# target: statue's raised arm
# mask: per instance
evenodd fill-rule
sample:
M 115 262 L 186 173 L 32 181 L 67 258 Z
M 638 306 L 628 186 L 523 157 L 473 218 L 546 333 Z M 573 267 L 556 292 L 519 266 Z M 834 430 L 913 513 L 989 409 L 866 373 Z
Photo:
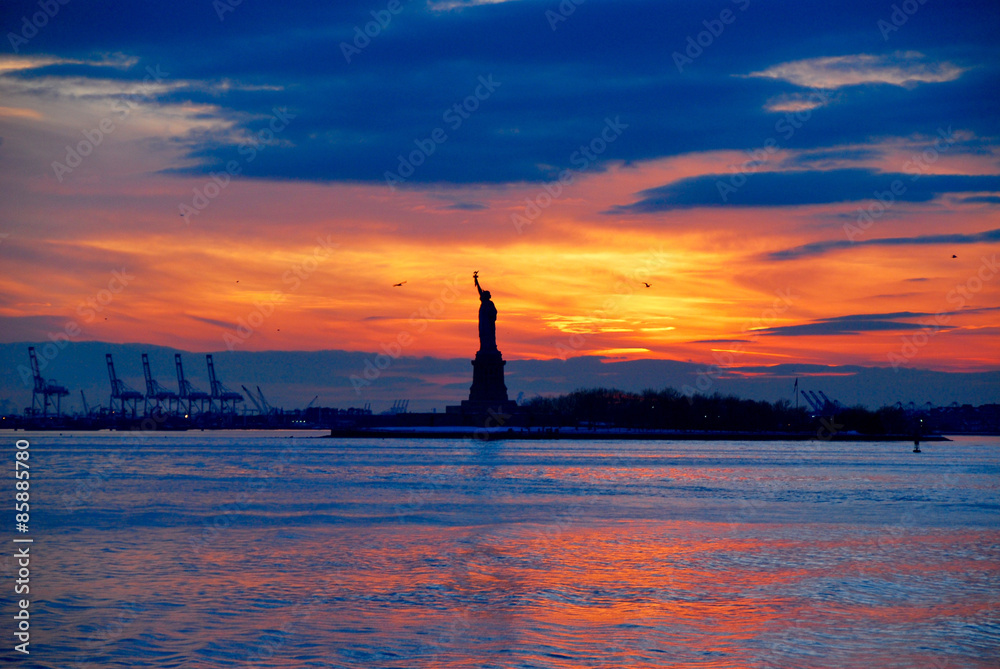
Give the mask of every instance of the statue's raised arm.
M 474 271 L 473 275 L 474 279 L 475 286 L 476 286 L 480 296 L 482 298 L 483 289 L 481 287 L 478 280 L 478 271 Z

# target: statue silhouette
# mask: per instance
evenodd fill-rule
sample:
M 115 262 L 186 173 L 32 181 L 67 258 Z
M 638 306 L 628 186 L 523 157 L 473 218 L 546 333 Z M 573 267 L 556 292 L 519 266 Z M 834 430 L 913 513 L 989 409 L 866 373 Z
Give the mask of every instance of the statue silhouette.
M 480 348 L 471 362 L 473 367 L 473 379 L 468 400 L 463 400 L 460 406 L 448 406 L 447 412 L 453 414 L 461 414 L 481 425 L 488 427 L 495 426 L 499 415 L 504 421 L 517 411 L 517 404 L 509 400 L 507 389 L 504 380 L 504 368 L 506 363 L 497 347 L 496 332 L 497 310 L 491 299 L 491 294 L 480 286 L 477 271 L 472 274 L 481 300 L 478 319 Z
M 475 285 L 480 294 L 481 304 L 479 311 L 478 322 L 480 345 L 480 351 L 484 353 L 497 351 L 496 332 L 497 309 L 491 299 L 491 292 L 483 290 L 478 281 L 478 271 L 473 273 Z

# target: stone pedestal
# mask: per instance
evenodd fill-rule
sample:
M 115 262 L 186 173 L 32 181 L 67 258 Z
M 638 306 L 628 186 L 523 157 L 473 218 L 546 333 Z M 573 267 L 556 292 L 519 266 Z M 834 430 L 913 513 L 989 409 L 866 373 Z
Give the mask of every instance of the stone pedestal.
M 477 352 L 475 358 L 472 362 L 473 368 L 473 381 L 468 402 L 498 402 L 502 403 L 508 401 L 508 395 L 504 380 L 504 367 L 506 363 L 502 358 L 502 354 L 497 349 L 486 353 L 482 351 Z
M 463 401 L 459 407 L 450 406 L 445 409 L 449 413 L 460 413 L 470 415 L 488 414 L 492 411 L 499 414 L 512 413 L 516 408 L 516 403 L 509 400 L 504 380 L 504 370 L 505 362 L 500 351 L 495 349 L 487 352 L 478 351 L 473 362 L 473 379 L 469 399 Z

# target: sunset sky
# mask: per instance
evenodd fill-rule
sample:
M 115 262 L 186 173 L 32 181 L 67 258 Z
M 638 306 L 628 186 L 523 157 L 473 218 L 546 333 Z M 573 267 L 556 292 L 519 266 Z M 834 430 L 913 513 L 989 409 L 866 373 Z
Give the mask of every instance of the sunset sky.
M 802 362 L 979 371 L 1000 369 L 1000 128 L 1000 4 L 935 0 L 791 3 L 564 0 L 340 0 L 324 3 L 206 0 L 163 3 L 43 2 L 3 2 L 0 62 L 0 342 L 68 340 L 148 343 L 197 351 L 338 349 L 453 358 L 475 353 L 478 300 L 471 276 L 476 269 L 499 309 L 498 344 L 508 360 L 597 355 L 612 359 L 659 358 L 738 366 Z

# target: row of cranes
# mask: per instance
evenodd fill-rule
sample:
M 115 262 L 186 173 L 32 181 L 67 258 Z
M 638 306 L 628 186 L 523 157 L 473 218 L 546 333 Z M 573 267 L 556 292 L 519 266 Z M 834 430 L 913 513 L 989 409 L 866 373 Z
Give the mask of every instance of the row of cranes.
M 821 389 L 817 392 L 801 390 L 801 394 L 816 415 L 829 415 L 845 408 L 843 404 L 837 400 L 831 400 Z M 927 414 L 935 409 L 931 402 L 918 405 L 913 400 L 907 403 L 897 402 L 892 407 L 901 410 L 907 415 L 916 415 Z M 952 408 L 958 408 L 958 403 L 952 403 Z
M 815 391 L 810 391 L 800 390 L 802 396 L 817 415 L 821 414 L 825 415 L 843 408 L 840 402 L 830 399 L 822 390 L 818 391 L 819 397 Z
M 135 388 L 119 376 L 111 353 L 106 353 L 105 362 L 111 391 L 108 406 L 88 404 L 84 390 L 79 391 L 83 406 L 83 414 L 63 417 L 61 399 L 70 395 L 69 389 L 53 380 L 42 377 L 45 349 L 38 353 L 32 345 L 28 350 L 34 382 L 32 389 L 32 406 L 25 409 L 24 427 L 34 429 L 61 429 L 65 426 L 82 429 L 120 429 L 131 424 L 134 429 L 148 429 L 143 427 L 149 419 L 153 419 L 157 429 L 188 429 L 195 426 L 204 429 L 238 427 L 248 429 L 296 429 L 330 425 L 334 421 L 351 422 L 362 416 L 372 415 L 370 402 L 362 408 L 353 407 L 345 409 L 316 406 L 320 395 L 315 395 L 304 408 L 289 411 L 271 406 L 258 384 L 254 392 L 242 384 L 243 394 L 228 389 L 217 376 L 213 354 L 206 354 L 205 358 L 210 386 L 207 392 L 194 386 L 186 376 L 181 353 L 173 354 L 177 381 L 176 391 L 159 382 L 154 375 L 149 354 L 141 353 L 144 391 Z M 406 401 L 399 401 L 393 408 L 406 412 Z M 14 427 L 21 421 L 15 418 Z
M 181 354 L 174 355 L 178 386 L 178 392 L 173 392 L 162 385 L 153 377 L 148 355 L 143 353 L 141 357 L 146 389 L 144 393 L 133 388 L 117 375 L 112 355 L 108 353 L 105 357 L 111 389 L 109 406 L 111 414 L 135 417 L 139 414 L 139 406 L 142 402 L 142 413 L 164 412 L 173 415 L 183 414 L 189 417 L 200 414 L 235 415 L 238 404 L 244 401 L 243 395 L 228 389 L 217 377 L 212 354 L 205 354 L 210 384 L 210 392 L 206 393 L 194 387 L 185 377 Z M 34 381 L 33 385 L 31 414 L 44 418 L 61 416 L 61 399 L 69 395 L 67 388 L 42 377 L 35 348 L 29 346 L 29 357 Z M 276 412 L 267 403 L 258 385 L 258 398 L 249 395 L 263 415 Z M 81 395 L 86 415 L 91 412 L 81 389 Z M 55 413 L 49 413 L 54 406 Z
M 238 404 L 244 401 L 242 394 L 230 390 L 217 378 L 212 354 L 206 354 L 206 359 L 211 393 L 206 393 L 197 389 L 185 377 L 181 354 L 174 354 L 179 393 L 174 393 L 157 382 L 153 377 L 147 353 L 141 355 L 146 388 L 145 394 L 133 389 L 116 375 L 112 355 L 108 352 L 106 359 L 112 391 L 110 404 L 112 413 L 119 411 L 124 415 L 137 416 L 139 403 L 142 399 L 144 413 L 163 412 L 188 416 L 217 413 L 221 415 L 235 415 Z

